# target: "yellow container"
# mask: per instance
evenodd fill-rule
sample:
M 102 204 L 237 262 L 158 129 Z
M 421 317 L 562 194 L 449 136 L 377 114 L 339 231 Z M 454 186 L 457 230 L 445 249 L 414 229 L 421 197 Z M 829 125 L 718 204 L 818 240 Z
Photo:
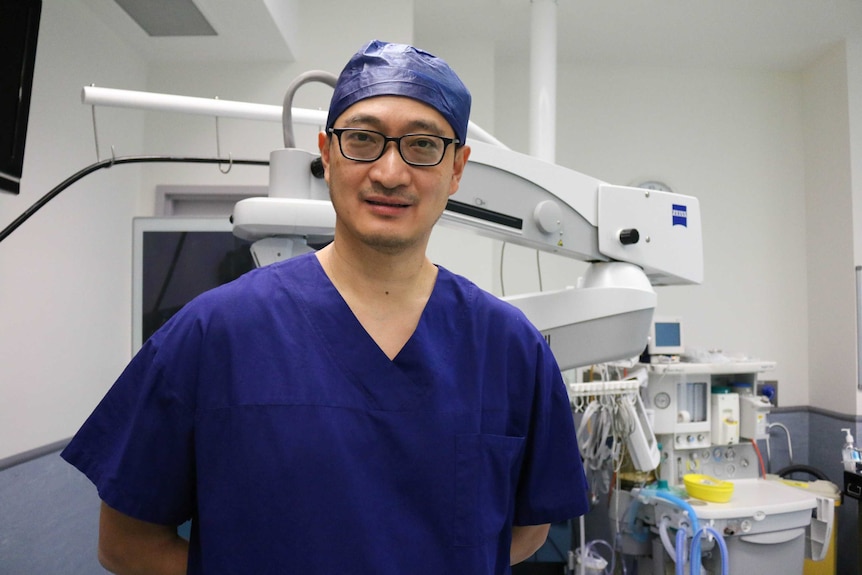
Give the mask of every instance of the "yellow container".
M 809 482 L 781 479 L 784 483 L 810 492 L 816 495 L 833 499 L 836 508 L 831 537 L 829 541 L 829 547 L 823 561 L 814 561 L 806 557 L 804 561 L 804 575 L 836 575 L 837 569 L 836 553 L 838 525 L 837 526 L 838 514 L 837 508 L 841 506 L 841 492 L 837 485 L 825 480 L 818 480 Z
M 710 502 L 723 503 L 728 502 L 732 496 L 734 485 L 730 482 L 721 480 L 707 475 L 697 474 L 685 474 L 683 479 L 687 493 L 692 497 Z

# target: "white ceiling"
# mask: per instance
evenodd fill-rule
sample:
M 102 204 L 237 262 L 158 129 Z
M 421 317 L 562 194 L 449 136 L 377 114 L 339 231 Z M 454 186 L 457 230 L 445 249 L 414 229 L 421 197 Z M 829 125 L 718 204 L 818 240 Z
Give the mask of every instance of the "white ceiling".
M 785 70 L 797 70 L 809 64 L 831 46 L 849 36 L 862 37 L 862 0 L 558 0 L 558 60 L 597 64 L 718 67 Z M 288 0 L 193 0 L 218 33 L 216 37 L 151 38 L 147 36 L 113 0 L 82 0 L 93 12 L 149 60 L 226 60 L 259 61 L 292 59 L 292 33 L 298 26 L 289 7 L 294 3 Z M 505 57 L 523 56 L 529 52 L 530 0 L 432 0 L 415 2 L 415 36 L 443 41 L 475 37 L 494 41 L 499 54 Z M 270 6 L 287 13 L 273 16 Z

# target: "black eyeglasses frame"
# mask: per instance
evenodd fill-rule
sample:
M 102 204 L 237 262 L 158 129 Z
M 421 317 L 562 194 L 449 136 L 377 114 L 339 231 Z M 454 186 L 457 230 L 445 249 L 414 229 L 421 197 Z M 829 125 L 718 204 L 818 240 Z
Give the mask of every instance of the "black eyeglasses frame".
M 361 128 L 336 128 L 332 127 L 327 129 L 327 133 L 331 135 L 335 135 L 339 145 L 339 149 L 343 157 L 352 161 L 367 163 L 375 162 L 383 156 L 389 142 L 395 142 L 399 154 L 404 162 L 409 165 L 415 167 L 433 167 L 440 164 L 445 156 L 448 146 L 453 144 L 457 146 L 461 143 L 459 139 L 442 136 L 435 134 L 413 133 L 407 134 L 397 137 L 390 137 L 378 131 Z M 436 163 L 430 164 L 424 164 L 412 162 L 406 159 L 401 149 L 401 139 L 416 136 L 424 136 L 433 137 L 443 141 L 443 149 L 440 158 Z M 376 134 L 383 138 L 383 145 L 378 156 L 372 159 L 362 159 L 349 156 L 343 150 L 341 139 L 341 135 L 346 132 L 366 132 Z

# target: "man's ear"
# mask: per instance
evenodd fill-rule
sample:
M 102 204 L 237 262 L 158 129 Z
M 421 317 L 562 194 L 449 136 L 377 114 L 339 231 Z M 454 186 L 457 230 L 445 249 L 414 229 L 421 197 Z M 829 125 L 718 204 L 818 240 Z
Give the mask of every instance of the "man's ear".
M 455 154 L 452 177 L 449 194 L 450 196 L 457 192 L 463 172 L 469 159 L 471 150 L 469 146 L 465 145 L 456 149 Z
M 318 135 L 318 144 L 321 156 L 321 160 L 324 170 L 324 178 L 327 183 L 329 183 L 329 174 L 330 152 L 330 145 L 329 147 L 330 136 L 324 132 L 321 131 Z

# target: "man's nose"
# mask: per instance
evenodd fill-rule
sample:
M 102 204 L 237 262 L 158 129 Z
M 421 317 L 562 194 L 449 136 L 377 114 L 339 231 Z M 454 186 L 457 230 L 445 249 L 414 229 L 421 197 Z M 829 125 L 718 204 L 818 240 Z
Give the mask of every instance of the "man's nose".
M 406 184 L 410 178 L 410 167 L 403 159 L 401 155 L 396 142 L 387 142 L 382 156 L 375 161 L 371 171 L 372 177 L 387 187 L 392 188 Z

